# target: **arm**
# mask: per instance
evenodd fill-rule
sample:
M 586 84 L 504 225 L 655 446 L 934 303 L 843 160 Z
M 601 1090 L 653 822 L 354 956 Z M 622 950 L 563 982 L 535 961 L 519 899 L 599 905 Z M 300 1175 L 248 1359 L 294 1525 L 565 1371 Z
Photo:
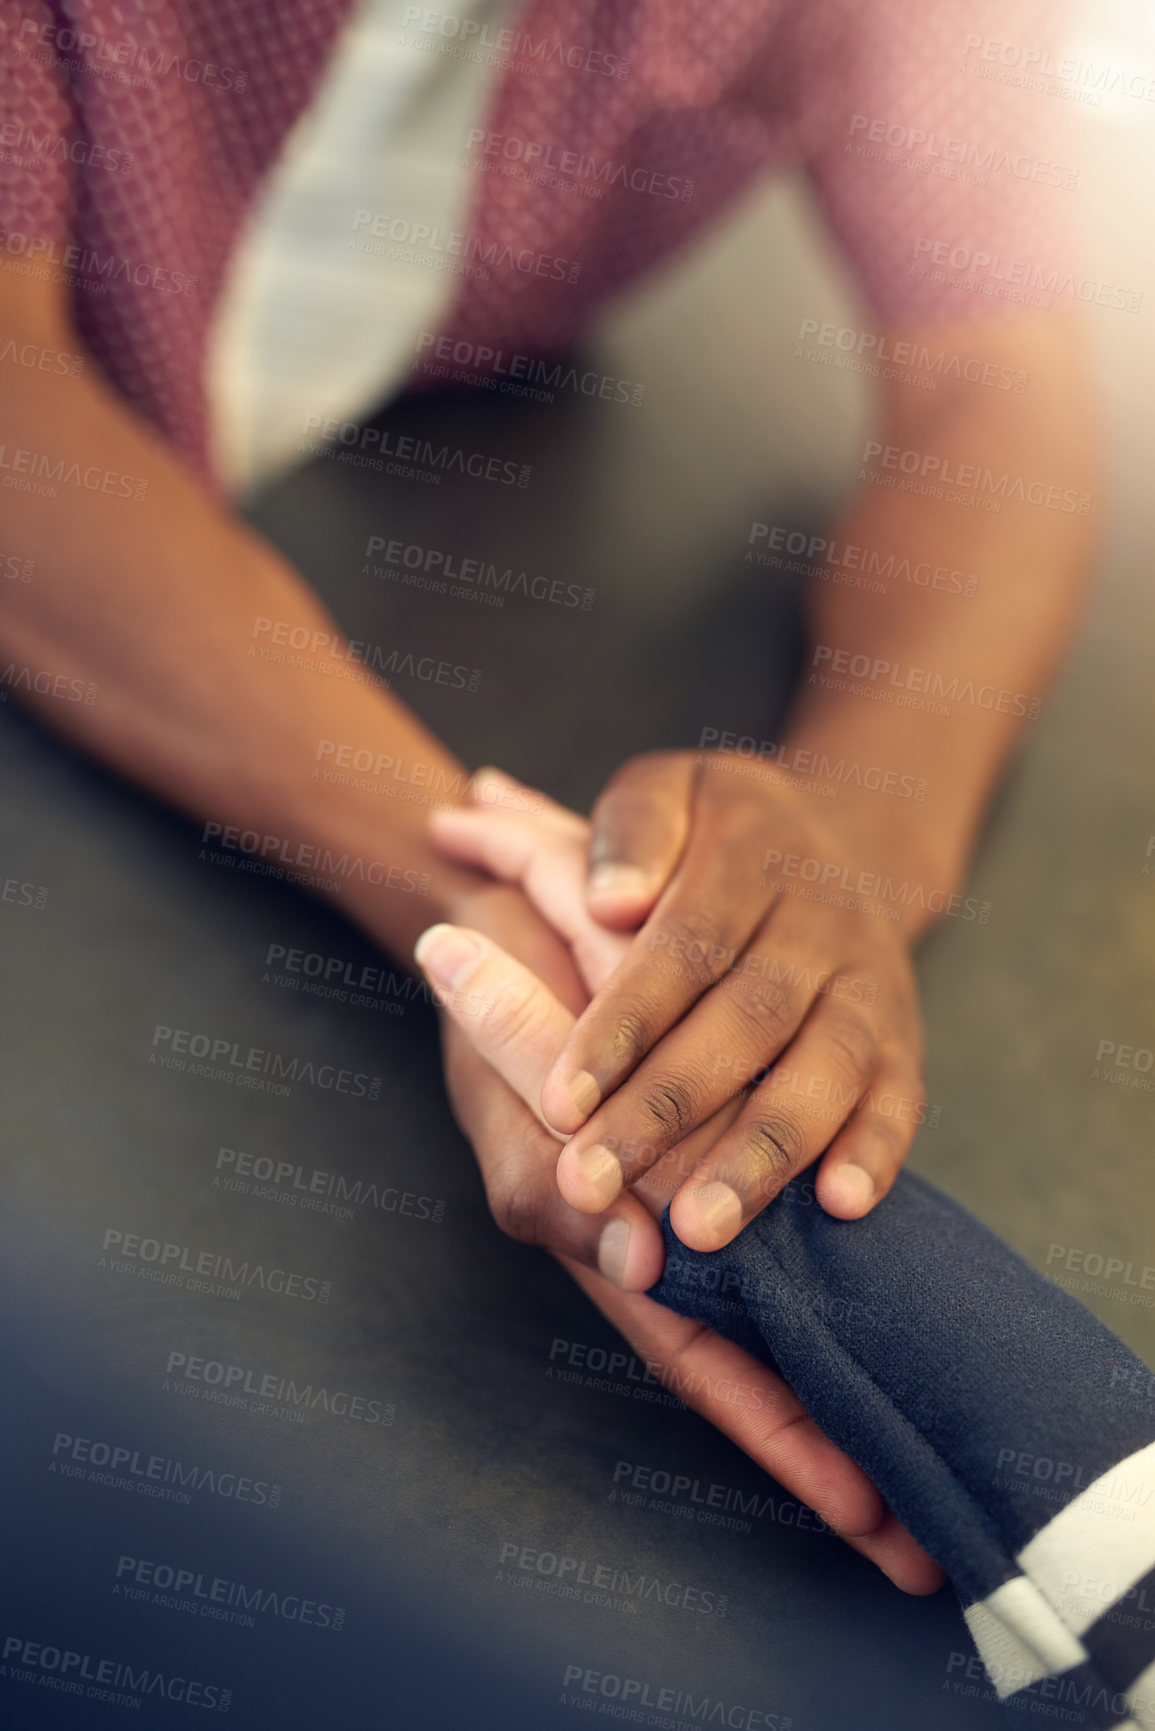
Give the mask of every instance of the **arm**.
M 402 704 L 375 682 L 326 677 L 252 654 L 254 619 L 286 620 L 341 642 L 337 627 L 302 579 L 273 549 L 216 505 L 102 383 L 89 362 L 78 381 L 10 367 L 0 406 L 0 441 L 9 463 L 17 447 L 145 479 L 148 490 L 140 501 L 62 485 L 55 500 L 8 489 L 6 547 L 35 562 L 32 582 L 8 585 L 0 628 L 0 672 L 10 665 L 97 684 L 92 705 L 30 692 L 26 700 L 47 725 L 159 797 L 192 815 L 303 847 L 385 864 L 429 877 L 429 894 L 414 894 L 349 873 L 331 899 L 408 967 L 417 935 L 435 921 L 453 919 L 485 932 L 550 985 L 551 993 L 574 1014 L 589 1000 L 566 946 L 518 890 L 435 853 L 427 835 L 431 805 L 392 800 L 313 777 L 319 739 L 346 740 L 429 770 L 423 781 L 441 805 L 465 798 L 471 781 L 456 760 Z M 445 1058 L 451 1081 L 467 1072 L 468 1123 L 494 1215 L 502 1228 L 596 1267 L 604 1231 L 617 1220 L 629 1221 L 643 1284 L 657 1277 L 663 1257 L 659 1228 L 632 1195 L 596 1220 L 567 1208 L 557 1195 L 553 1171 L 502 1078 L 450 1039 Z M 75 354 L 82 348 L 61 307 L 41 286 L 0 272 L 0 341 L 31 342 Z
M 923 668 L 943 679 L 1043 698 L 1057 675 L 1079 622 L 1101 517 L 1098 427 L 1081 318 L 1053 316 L 986 327 L 899 328 L 890 338 L 953 353 L 980 346 L 983 359 L 1030 376 L 1022 395 L 958 381 L 935 392 L 893 383 L 882 396 L 878 443 L 1047 483 L 1092 496 L 1088 514 L 1008 501 L 997 515 L 920 494 L 862 484 L 832 534 L 840 545 L 850 544 L 979 576 L 978 592 L 968 597 L 892 579 L 885 595 L 822 580 L 811 585 L 811 644 L 838 647 L 896 666 L 898 681 Z M 845 754 L 927 780 L 926 803 L 841 788 L 837 811 L 860 839 L 864 857 L 893 865 L 927 885 L 956 891 L 963 882 L 985 811 L 1005 763 L 1029 725 L 1013 702 L 1005 713 L 961 701 L 943 718 L 803 683 L 788 733 L 788 749 Z M 912 935 L 931 920 L 912 920 Z
M 435 858 L 426 838 L 427 806 L 370 795 L 314 777 L 320 740 L 352 741 L 408 765 L 428 765 L 426 784 L 442 802 L 461 797 L 468 778 L 457 761 L 401 703 L 355 663 L 331 658 L 331 677 L 261 657 L 271 634 L 254 634 L 257 620 L 287 621 L 342 646 L 339 629 L 304 581 L 274 549 L 217 505 L 106 385 L 90 358 L 78 380 L 10 365 L 0 397 L 0 440 L 11 464 L 18 449 L 134 477 L 144 498 L 124 498 L 62 482 L 54 499 L 6 489 L 6 546 L 36 563 L 32 582 L 8 586 L 0 631 L 1 662 L 96 684 L 95 702 L 77 704 L 29 691 L 27 701 L 45 723 L 137 783 L 193 816 L 283 840 L 282 860 L 309 848 L 399 867 L 394 884 L 429 876 L 428 896 L 347 874 L 335 899 L 393 954 L 407 959 L 418 932 L 479 880 Z M 0 339 L 83 353 L 57 289 L 4 272 L 0 274 Z

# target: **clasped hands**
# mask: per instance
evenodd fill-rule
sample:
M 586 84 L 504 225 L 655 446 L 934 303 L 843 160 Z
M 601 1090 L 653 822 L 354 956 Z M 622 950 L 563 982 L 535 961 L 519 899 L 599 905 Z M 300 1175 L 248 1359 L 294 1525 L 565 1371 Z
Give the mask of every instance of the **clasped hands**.
M 894 1182 L 922 1114 L 922 1032 L 907 936 L 849 898 L 806 894 L 849 854 L 846 839 L 783 774 L 747 781 L 727 758 L 677 751 L 631 760 L 605 788 L 590 823 L 493 769 L 476 777 L 473 805 L 434 814 L 432 836 L 446 856 L 486 871 L 485 886 L 420 938 L 416 955 L 442 1009 L 446 1080 L 457 1118 L 476 1151 L 496 1221 L 510 1236 L 550 1248 L 637 1352 L 659 1365 L 678 1392 L 907 1592 L 933 1591 L 943 1578 L 854 1463 L 824 1437 L 780 1378 L 739 1348 L 644 1296 L 663 1271 L 664 1251 L 658 1220 L 669 1203 L 674 1233 L 695 1251 L 724 1246 L 757 1214 L 821 1155 L 806 1202 L 845 1220 L 866 1214 Z M 781 862 L 797 862 L 790 880 L 776 875 Z

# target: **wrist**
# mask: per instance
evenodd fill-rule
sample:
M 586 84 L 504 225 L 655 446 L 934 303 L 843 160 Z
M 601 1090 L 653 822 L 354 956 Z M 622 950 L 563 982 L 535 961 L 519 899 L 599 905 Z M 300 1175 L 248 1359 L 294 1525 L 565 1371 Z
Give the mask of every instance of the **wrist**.
M 805 848 L 816 860 L 780 861 L 780 868 L 834 897 L 844 897 L 890 921 L 911 946 L 931 927 L 961 905 L 969 852 L 955 825 L 942 823 L 923 795 L 915 778 L 877 771 L 847 754 L 794 749 L 787 745 L 782 754 L 783 768 L 771 771 L 776 786 L 785 788 L 794 800 L 804 832 L 812 827 L 813 839 Z
M 462 799 L 470 775 L 443 751 L 423 751 L 412 765 L 395 744 L 385 759 L 380 775 L 320 771 L 292 785 L 269 828 L 302 841 L 301 886 L 323 896 L 358 924 L 403 966 L 413 970 L 413 945 L 422 931 L 439 922 L 464 923 L 461 912 L 489 881 L 479 872 L 446 859 L 435 847 L 429 831 L 429 812 Z M 421 769 L 422 777 L 415 783 L 412 770 Z
M 855 848 L 883 865 L 917 872 L 921 880 L 951 891 L 962 887 L 989 794 L 1003 756 L 999 741 L 968 738 L 969 750 L 960 754 L 954 736 L 937 737 L 926 727 L 917 730 L 888 711 L 880 715 L 830 713 L 788 733 L 780 759 L 795 781 L 811 789 L 816 805 L 844 832 Z

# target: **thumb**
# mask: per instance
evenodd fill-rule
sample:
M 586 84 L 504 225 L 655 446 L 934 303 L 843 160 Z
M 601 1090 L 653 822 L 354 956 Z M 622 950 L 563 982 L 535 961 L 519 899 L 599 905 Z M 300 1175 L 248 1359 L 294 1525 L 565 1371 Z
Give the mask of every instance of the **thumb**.
M 686 752 L 651 753 L 631 760 L 616 773 L 598 799 L 591 816 L 587 905 L 598 922 L 617 931 L 632 931 L 642 924 L 653 908 L 680 859 L 689 830 L 691 797 L 696 770 L 695 756 Z

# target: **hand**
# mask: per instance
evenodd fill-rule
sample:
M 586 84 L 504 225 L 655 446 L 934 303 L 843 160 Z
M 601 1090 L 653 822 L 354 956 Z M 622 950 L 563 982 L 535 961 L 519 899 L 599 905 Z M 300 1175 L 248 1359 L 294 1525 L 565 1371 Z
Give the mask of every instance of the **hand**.
M 572 1136 L 558 1160 L 559 1191 L 575 1209 L 598 1215 L 731 1100 L 742 1102 L 733 1124 L 701 1151 L 673 1200 L 670 1218 L 679 1237 L 694 1250 L 713 1250 L 729 1242 L 793 1177 L 822 1153 L 815 1194 L 829 1213 L 846 1220 L 863 1216 L 888 1191 L 907 1154 L 923 1110 L 922 1033 L 909 946 L 916 929 L 866 911 L 845 887 L 808 900 L 812 882 L 856 885 L 865 864 L 861 841 L 782 771 L 747 780 L 732 758 L 674 752 L 632 761 L 613 779 L 594 811 L 588 908 L 602 923 L 628 929 L 644 922 L 611 978 L 578 1020 L 543 1082 L 540 1107 L 545 1123 Z M 439 813 L 432 829 L 441 848 L 519 884 L 550 919 L 549 890 L 582 844 L 582 821 L 550 803 L 539 815 L 480 809 Z
M 600 1245 L 590 1236 L 591 1217 L 566 1208 L 553 1177 L 559 1143 L 530 1110 L 555 1054 L 574 1023 L 574 1014 L 546 985 L 479 931 L 443 925 L 432 928 L 419 942 L 419 959 L 443 1003 L 449 1086 L 462 1127 L 474 1141 L 499 1222 L 515 1237 L 549 1246 L 598 1307 L 684 1401 L 721 1430 L 906 1592 L 929 1593 L 941 1585 L 942 1574 L 883 1503 L 861 1470 L 818 1430 L 787 1386 L 766 1367 L 704 1326 L 666 1310 L 636 1289 L 659 1278 L 663 1253 L 656 1221 L 678 1179 L 660 1164 L 612 1209 L 609 1225 L 599 1218 Z M 580 905 L 585 838 L 571 896 L 555 891 L 555 905 L 567 923 L 589 919 Z M 531 924 L 508 902 L 481 909 L 483 919 L 515 929 L 524 946 Z M 545 964 L 566 978 L 555 954 Z M 592 1271 L 600 1258 L 606 1275 Z
M 493 1218 L 502 1230 L 519 1241 L 542 1245 L 578 1264 L 599 1269 L 628 1290 L 643 1290 L 659 1278 L 664 1262 L 664 1246 L 656 1221 L 637 1198 L 627 1192 L 601 1217 L 574 1210 L 559 1193 L 555 1173 L 560 1141 L 525 1101 L 535 1100 L 540 1077 L 527 1093 L 525 1064 L 545 1039 L 551 1056 L 560 1042 L 554 1010 L 565 1015 L 563 1034 L 590 996 L 565 944 L 518 891 L 495 883 L 455 902 L 454 917 L 469 927 L 433 927 L 456 938 L 438 945 L 436 974 L 429 973 L 442 1011 L 443 1060 L 447 1087 L 457 1121 L 476 1152 Z M 519 970 L 478 966 L 485 933 L 526 964 Z M 594 928 L 595 952 L 621 951 L 622 939 Z M 575 883 L 568 898 L 577 921 L 594 926 L 582 907 L 581 883 Z M 419 960 L 427 959 L 424 937 Z

